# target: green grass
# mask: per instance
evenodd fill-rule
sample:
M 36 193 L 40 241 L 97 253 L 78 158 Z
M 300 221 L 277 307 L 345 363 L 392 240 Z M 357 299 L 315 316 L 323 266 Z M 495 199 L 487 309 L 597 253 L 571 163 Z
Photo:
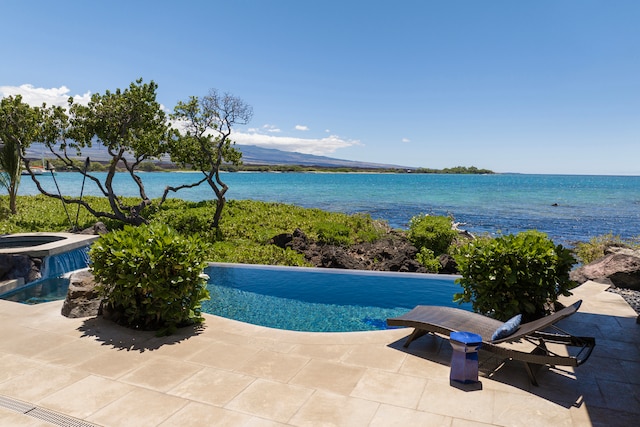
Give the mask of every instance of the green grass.
M 311 239 L 348 246 L 357 243 L 374 241 L 385 235 L 387 224 L 372 220 L 369 215 L 350 215 L 300 207 L 292 205 L 245 200 L 230 200 L 226 205 L 221 219 L 219 232 L 211 227 L 215 205 L 215 201 L 190 202 L 177 199 L 169 199 L 160 208 L 153 207 L 146 210 L 143 215 L 152 222 L 165 223 L 185 235 L 195 234 L 212 244 L 208 261 L 285 265 L 306 265 L 304 257 L 296 252 L 279 248 L 268 243 L 271 238 L 281 233 L 291 233 L 298 227 Z M 40 195 L 36 196 L 22 196 L 18 198 L 18 215 L 9 215 L 7 196 L 0 196 L 0 234 L 43 231 L 68 231 L 76 221 L 77 205 L 67 205 L 68 216 L 59 200 Z M 81 207 L 78 217 L 78 228 L 83 229 L 91 226 L 98 220 Z M 85 197 L 87 201 L 101 210 L 109 211 L 108 199 L 95 197 Z M 123 224 L 100 218 L 111 230 L 121 228 Z M 135 204 L 138 199 L 131 199 L 131 204 Z

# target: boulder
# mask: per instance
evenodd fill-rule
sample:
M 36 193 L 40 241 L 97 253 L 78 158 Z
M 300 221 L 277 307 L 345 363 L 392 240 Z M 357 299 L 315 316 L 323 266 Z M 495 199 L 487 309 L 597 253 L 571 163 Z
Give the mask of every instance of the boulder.
M 108 230 L 106 226 L 103 222 L 97 222 L 92 226 L 90 227 L 80 231 L 79 234 L 98 235 L 102 235 L 108 233 Z
M 457 264 L 455 260 L 451 255 L 447 254 L 441 254 L 438 258 L 439 264 L 440 262 L 441 268 L 440 273 L 445 274 L 457 274 L 459 273 Z
M 99 314 L 102 300 L 100 298 L 95 288 L 97 284 L 92 273 L 86 270 L 74 272 L 70 277 L 70 281 L 67 295 L 61 310 L 62 315 L 71 318 L 78 318 L 95 316 Z
M 5 254 L 0 254 L 0 280 L 10 280 L 23 278 L 25 283 L 31 282 L 41 278 L 41 274 L 40 272 L 42 261 L 40 258 L 31 258 L 27 255 Z
M 348 248 L 335 245 L 320 244 L 309 239 L 299 228 L 292 233 L 284 233 L 273 237 L 269 242 L 282 248 L 289 248 L 298 252 L 305 256 L 306 261 L 317 267 L 347 269 L 355 269 L 385 271 L 412 272 L 426 272 L 425 268 L 415 260 L 417 249 L 404 237 L 390 232 L 387 237 L 372 243 L 361 243 Z
M 582 266 L 570 273 L 570 279 L 582 284 L 588 280 L 609 279 L 614 286 L 624 288 L 635 290 L 640 290 L 640 257 L 627 253 L 611 253 L 589 264 Z

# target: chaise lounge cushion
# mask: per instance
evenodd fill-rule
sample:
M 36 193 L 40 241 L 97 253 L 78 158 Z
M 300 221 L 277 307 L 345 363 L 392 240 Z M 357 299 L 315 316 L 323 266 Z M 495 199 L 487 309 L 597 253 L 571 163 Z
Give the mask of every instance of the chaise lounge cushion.
M 518 314 L 510 319 L 502 325 L 496 329 L 491 338 L 493 341 L 508 337 L 514 333 L 519 327 L 521 323 L 522 315 Z

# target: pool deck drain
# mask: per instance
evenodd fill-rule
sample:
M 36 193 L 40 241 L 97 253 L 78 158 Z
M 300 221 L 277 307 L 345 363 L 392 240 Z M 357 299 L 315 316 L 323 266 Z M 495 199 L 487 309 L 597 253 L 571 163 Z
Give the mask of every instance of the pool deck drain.
M 415 341 L 409 351 L 401 347 L 409 329 L 366 332 L 330 333 L 308 333 L 270 329 L 205 314 L 204 328 L 182 328 L 176 335 L 160 338 L 149 332 L 128 330 L 99 318 L 69 319 L 60 315 L 61 301 L 31 306 L 0 300 L 0 393 L 11 405 L 26 401 L 36 416 L 42 412 L 98 426 L 270 425 L 327 425 L 350 426 L 428 425 L 497 425 L 634 426 L 640 414 L 640 326 L 635 323 L 636 314 L 619 295 L 604 291 L 605 285 L 589 282 L 574 290 L 574 296 L 563 300 L 564 304 L 583 299 L 580 311 L 562 322 L 561 327 L 578 335 L 596 336 L 597 344 L 589 362 L 575 369 L 542 369 L 538 376 L 540 387 L 532 387 L 521 364 L 508 363 L 488 379 L 481 371 L 482 390 L 466 392 L 449 385 L 450 345 L 443 339 L 427 336 Z M 0 405 L 0 420 L 7 425 L 25 424 L 26 415 Z
M 35 418 L 61 427 L 99 427 L 99 426 L 62 414 L 24 402 L 20 401 L 0 395 L 0 407 L 2 407 L 29 417 Z

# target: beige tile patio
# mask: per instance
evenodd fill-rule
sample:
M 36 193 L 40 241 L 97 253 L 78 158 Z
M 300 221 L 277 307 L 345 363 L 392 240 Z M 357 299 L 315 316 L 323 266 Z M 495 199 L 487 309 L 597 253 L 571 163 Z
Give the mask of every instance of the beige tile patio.
M 268 380 L 258 379 L 229 403 L 225 408 L 242 412 L 282 423 L 286 423 L 303 405 L 313 393 L 313 389 L 285 384 Z
M 34 356 L 35 361 L 36 360 L 61 366 L 72 367 L 82 363 L 91 357 L 98 356 L 102 351 L 99 344 L 86 340 L 75 339 L 71 341 L 54 347 L 48 350 L 41 352 Z
M 573 423 L 570 417 L 566 417 L 567 408 L 532 395 L 527 395 L 499 392 L 495 392 L 493 423 L 511 426 L 534 427 L 544 427 L 548 426 L 561 427 L 570 427 Z
M 248 415 L 197 402 L 190 402 L 185 406 L 159 425 L 161 427 L 207 426 L 231 427 L 244 426 L 248 424 L 252 417 Z
M 206 315 L 206 328 L 198 332 L 183 330 L 173 338 L 155 338 L 153 332 L 133 331 L 100 319 L 58 319 L 61 301 L 33 307 L 0 301 L 0 394 L 71 415 L 105 426 L 206 425 L 240 425 L 244 427 L 272 427 L 288 425 L 427 425 L 461 427 L 560 425 L 611 427 L 635 425 L 640 414 L 638 383 L 640 364 L 640 327 L 618 295 L 587 287 L 576 292 L 590 295 L 577 314 L 563 321 L 563 328 L 576 334 L 595 335 L 598 343 L 590 361 L 577 368 L 544 368 L 539 375 L 540 387 L 531 386 L 520 363 L 508 363 L 491 378 L 481 377 L 482 390 L 465 392 L 448 384 L 450 348 L 446 340 L 425 336 L 404 350 L 402 343 L 410 330 L 345 333 L 308 333 L 276 330 Z M 0 425 L 43 425 L 41 421 L 0 408 Z M 85 397 L 89 405 L 80 405 Z M 241 370 L 254 370 L 252 375 Z
M 155 391 L 139 388 L 135 388 L 133 391 L 106 406 L 90 416 L 85 420 L 101 425 L 108 426 L 128 427 L 155 426 L 168 419 L 176 413 L 189 402 L 186 400 Z
M 489 424 L 493 423 L 494 419 L 494 412 L 495 392 L 491 390 L 464 391 L 450 385 L 448 381 L 440 381 L 430 380 L 426 386 L 424 392 L 421 397 L 417 409 L 424 411 L 467 420 Z
M 388 371 L 398 371 L 405 359 L 406 354 L 390 347 L 375 345 L 358 345 L 353 348 L 351 352 L 347 353 L 343 359 L 343 362 L 365 367 L 370 367 Z
M 237 368 L 237 371 L 251 376 L 280 381 L 287 382 L 292 378 L 308 363 L 310 359 L 305 357 L 274 352 L 266 350 L 262 350 L 251 357 L 241 366 Z
M 44 331 L 35 330 L 28 328 L 20 328 L 13 334 L 3 335 L 0 341 L 0 350 L 9 351 L 15 354 L 19 354 L 27 357 L 31 357 L 54 348 L 63 344 L 76 340 L 69 336 L 54 334 Z
M 365 400 L 353 398 L 347 398 L 327 392 L 320 391 L 315 393 L 311 397 L 302 407 L 288 423 L 297 426 L 313 426 L 320 425 L 357 427 L 358 426 L 368 426 L 380 404 Z
M 115 381 L 95 376 L 90 376 L 82 379 L 45 397 L 38 402 L 40 406 L 78 418 L 85 418 L 102 408 L 132 391 L 135 387 Z
M 54 366 L 43 366 L 39 368 L 32 369 L 1 383 L 0 384 L 0 394 L 13 397 L 26 402 L 36 402 L 52 393 L 88 376 L 88 374 L 70 369 L 59 368 Z
M 135 351 L 131 351 L 112 348 L 102 348 L 100 353 L 75 366 L 76 369 L 85 371 L 97 375 L 113 379 L 118 378 L 139 368 L 145 361 L 149 360 L 151 356 L 148 352 L 142 353 Z
M 158 391 L 165 392 L 169 390 L 188 378 L 204 367 L 186 362 L 179 363 L 174 359 L 159 356 L 144 363 L 138 368 L 120 378 L 120 380 L 126 383 L 143 387 Z
M 307 365 L 306 364 L 289 383 L 309 387 L 314 387 L 343 395 L 349 395 L 353 390 L 358 382 L 362 377 L 366 370 L 365 368 L 338 363 L 320 360 L 311 360 Z
M 255 348 L 246 346 L 221 342 L 212 342 L 209 345 L 187 357 L 187 359 L 195 363 L 203 364 L 209 366 L 230 370 L 234 370 L 242 366 L 251 358 L 257 354 L 260 350 Z
M 256 378 L 240 374 L 213 368 L 204 368 L 188 379 L 168 391 L 168 394 L 196 401 L 219 406 L 223 406 L 245 389 L 256 379 Z
M 350 345 L 342 344 L 297 344 L 290 352 L 290 354 L 294 354 L 311 358 L 324 359 L 332 361 L 339 361 L 344 359 L 346 355 L 350 352 L 352 347 Z
M 398 407 L 385 404 L 381 404 L 373 419 L 369 425 L 372 427 L 404 427 L 408 426 L 417 427 L 450 427 L 453 420 L 451 417 L 405 408 Z
M 358 383 L 351 394 L 352 397 L 356 397 L 382 403 L 408 408 L 415 409 L 423 393 L 427 381 L 426 379 L 382 371 L 375 369 L 368 369 Z
M 10 379 L 17 376 L 22 375 L 31 370 L 40 368 L 43 364 L 20 355 L 8 354 L 0 354 L 0 382 Z

